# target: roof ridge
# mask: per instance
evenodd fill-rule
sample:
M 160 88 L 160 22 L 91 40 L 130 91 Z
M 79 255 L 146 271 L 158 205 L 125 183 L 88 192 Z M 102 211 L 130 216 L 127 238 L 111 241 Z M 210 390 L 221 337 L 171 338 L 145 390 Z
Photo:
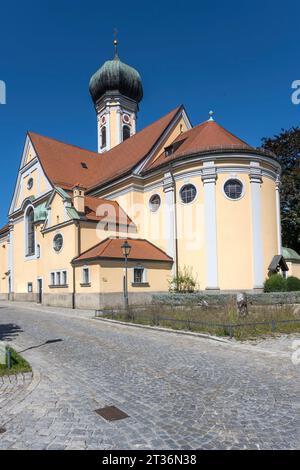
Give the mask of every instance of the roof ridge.
M 35 136 L 39 137 L 43 139 L 46 139 L 57 142 L 57 143 L 71 147 L 73 147 L 86 152 L 90 152 L 98 156 L 101 155 L 97 152 L 74 144 L 71 144 L 55 138 L 43 135 L 33 131 L 27 131 L 28 136 Z M 152 126 L 168 116 L 168 115 L 178 111 L 183 105 L 178 106 L 148 125 L 140 130 L 130 137 L 130 139 L 133 139 L 146 129 Z M 117 148 L 121 145 L 128 141 L 126 139 L 103 154 L 100 156 L 103 156 L 108 155 L 110 151 Z

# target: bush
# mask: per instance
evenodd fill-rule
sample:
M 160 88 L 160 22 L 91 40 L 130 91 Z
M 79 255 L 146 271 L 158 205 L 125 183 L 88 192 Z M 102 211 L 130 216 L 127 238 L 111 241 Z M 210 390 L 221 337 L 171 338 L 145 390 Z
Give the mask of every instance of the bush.
M 286 281 L 287 291 L 300 291 L 300 279 L 294 276 L 289 276 Z
M 283 292 L 287 290 L 287 286 L 286 279 L 285 279 L 279 274 L 273 274 L 265 281 L 264 286 L 264 292 Z
M 192 273 L 192 269 L 190 269 L 186 266 L 184 266 L 183 270 L 179 269 L 178 274 L 178 279 L 175 275 L 169 283 L 169 291 L 172 292 L 180 292 L 185 293 L 190 292 L 194 292 L 194 291 L 196 287 L 196 280 L 193 275 Z

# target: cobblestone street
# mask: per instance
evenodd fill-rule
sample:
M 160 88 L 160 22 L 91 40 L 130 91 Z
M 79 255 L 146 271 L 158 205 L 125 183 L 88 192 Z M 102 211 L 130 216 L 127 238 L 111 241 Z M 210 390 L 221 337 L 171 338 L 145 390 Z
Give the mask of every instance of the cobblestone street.
M 45 310 L 41 308 L 27 309 L 13 304 L 8 307 L 0 303 L 0 339 L 12 341 L 14 346 L 33 366 L 33 376 L 27 373 L 9 386 L 7 379 L 0 381 L 0 426 L 7 429 L 0 437 L 0 449 L 291 449 L 299 447 L 300 433 L 299 365 L 293 365 L 289 354 L 268 354 L 251 346 L 239 347 L 206 339 L 110 324 L 95 320 L 71 317 L 60 313 L 59 309 Z M 107 422 L 93 411 L 107 405 L 115 405 L 130 416 L 122 421 Z

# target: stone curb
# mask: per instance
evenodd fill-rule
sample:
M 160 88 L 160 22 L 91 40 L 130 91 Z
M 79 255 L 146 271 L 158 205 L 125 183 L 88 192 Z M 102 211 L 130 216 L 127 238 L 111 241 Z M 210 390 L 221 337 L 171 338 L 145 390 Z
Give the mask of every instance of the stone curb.
M 139 328 L 150 329 L 148 330 L 160 331 L 166 333 L 178 334 L 197 337 L 208 339 L 228 344 L 232 344 L 230 341 L 219 337 L 202 333 L 198 333 L 185 330 L 175 330 L 170 328 L 160 327 L 129 322 L 124 322 L 117 320 L 110 319 L 99 317 L 93 317 L 94 320 L 99 320 L 110 323 Z
M 93 317 L 92 320 L 99 320 L 105 323 L 108 323 L 125 326 L 136 328 L 140 328 L 157 331 L 165 333 L 177 334 L 181 335 L 190 336 L 197 338 L 201 338 L 218 342 L 236 349 L 245 350 L 253 352 L 265 353 L 273 356 L 290 357 L 290 354 L 288 353 L 277 351 L 272 351 L 254 346 L 249 345 L 240 343 L 235 343 L 229 340 L 214 336 L 202 333 L 191 332 L 186 330 L 175 330 L 168 328 L 132 323 L 98 317 Z

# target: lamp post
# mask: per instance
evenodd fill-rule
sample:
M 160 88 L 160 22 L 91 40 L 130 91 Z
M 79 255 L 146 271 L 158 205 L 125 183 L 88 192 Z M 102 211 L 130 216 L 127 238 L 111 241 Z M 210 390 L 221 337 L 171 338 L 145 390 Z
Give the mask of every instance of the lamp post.
M 130 253 L 131 249 L 131 245 L 129 244 L 127 240 L 126 240 L 122 246 L 121 246 L 124 258 L 125 258 L 125 276 L 124 295 L 125 308 L 127 311 L 128 307 L 128 278 L 127 274 L 128 266 L 128 257 Z

